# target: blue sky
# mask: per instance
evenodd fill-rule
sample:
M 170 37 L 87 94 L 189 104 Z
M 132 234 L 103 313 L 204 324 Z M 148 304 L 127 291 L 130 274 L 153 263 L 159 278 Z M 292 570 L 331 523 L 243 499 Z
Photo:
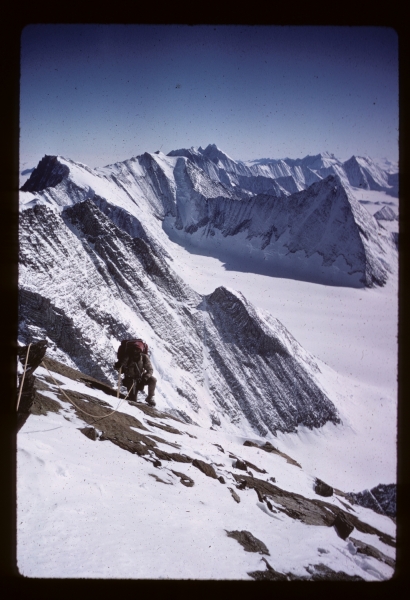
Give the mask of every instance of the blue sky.
M 214 143 L 235 159 L 301 157 L 327 150 L 343 160 L 354 154 L 398 159 L 398 38 L 394 29 L 375 27 L 175 26 L 115 25 L 30 25 L 23 30 L 21 44 L 20 158 L 22 169 L 35 166 L 44 154 L 59 154 L 95 168 L 146 152 L 163 151 Z

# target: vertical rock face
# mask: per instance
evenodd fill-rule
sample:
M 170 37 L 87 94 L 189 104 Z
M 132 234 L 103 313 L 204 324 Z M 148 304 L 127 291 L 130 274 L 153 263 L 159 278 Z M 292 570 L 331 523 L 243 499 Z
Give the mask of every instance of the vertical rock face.
M 34 169 L 30 177 L 21 188 L 22 191 L 35 192 L 41 191 L 48 187 L 56 187 L 69 173 L 69 168 L 65 165 L 61 164 L 56 156 L 50 156 L 46 155 L 40 162 L 36 169 Z
M 24 342 L 40 336 L 50 341 L 49 354 L 103 381 L 114 383 L 113 363 L 120 338 L 141 336 L 149 339 L 154 367 L 159 375 L 158 391 L 173 404 L 194 415 L 209 414 L 213 423 L 219 425 L 222 420 L 233 423 L 246 422 L 258 432 L 293 431 L 300 423 L 309 427 L 319 427 L 328 421 L 339 422 L 335 408 L 313 380 L 317 365 L 278 321 L 267 315 L 260 315 L 242 296 L 221 287 L 209 296 L 202 298 L 188 287 L 168 266 L 164 258 L 143 238 L 134 238 L 116 226 L 90 199 L 66 208 L 60 212 L 39 204 L 22 212 L 20 222 L 20 339 Z

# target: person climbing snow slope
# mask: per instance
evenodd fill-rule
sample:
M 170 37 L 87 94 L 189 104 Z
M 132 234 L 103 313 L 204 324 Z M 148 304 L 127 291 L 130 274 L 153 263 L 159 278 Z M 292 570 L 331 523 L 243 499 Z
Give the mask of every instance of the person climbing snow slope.
M 137 401 L 137 394 L 144 391 L 144 387 L 148 384 L 148 394 L 146 398 L 147 405 L 155 406 L 155 389 L 157 380 L 153 375 L 153 368 L 149 357 L 147 353 L 147 345 L 141 340 L 124 340 L 117 352 L 118 360 L 113 367 L 117 370 L 121 369 L 124 375 L 123 384 L 127 387 L 130 401 Z

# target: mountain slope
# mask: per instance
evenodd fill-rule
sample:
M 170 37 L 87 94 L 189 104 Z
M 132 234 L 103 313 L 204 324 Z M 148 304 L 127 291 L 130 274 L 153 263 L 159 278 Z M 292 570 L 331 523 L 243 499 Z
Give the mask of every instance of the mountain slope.
M 305 277 L 315 277 L 315 272 L 321 273 L 325 283 L 337 282 L 346 285 L 361 286 L 383 285 L 394 262 L 394 249 L 389 236 L 347 190 L 338 177 L 330 176 L 305 190 L 283 199 L 275 196 L 257 195 L 251 199 L 238 201 L 224 198 L 211 198 L 193 215 L 191 211 L 189 221 L 175 222 L 174 239 L 194 243 L 199 247 L 218 254 L 220 248 L 233 255 L 247 255 L 244 246 L 248 245 L 249 249 L 269 273 L 269 263 L 273 275 L 278 258 L 293 259 L 293 266 L 305 259 L 320 258 L 312 267 L 313 273 L 305 273 Z M 180 236 L 179 229 L 191 236 Z M 302 269 L 310 263 L 301 264 Z
M 150 244 L 121 230 L 100 211 L 92 200 L 69 206 L 60 212 L 39 204 L 23 211 L 20 220 L 20 339 L 26 343 L 35 336 L 53 341 L 52 356 L 67 359 L 68 363 L 104 381 L 113 383 L 115 376 L 112 366 L 120 339 L 127 337 L 143 337 L 150 340 L 154 367 L 160 376 L 159 389 L 160 402 L 173 407 L 180 407 L 191 419 L 231 426 L 241 424 L 264 435 L 278 431 L 294 431 L 297 426 L 320 427 L 327 421 L 340 422 L 336 409 L 315 381 L 317 366 L 277 320 L 259 314 L 240 294 L 220 288 L 208 297 L 202 298 L 182 282 Z
M 98 382 L 49 358 L 47 353 L 43 364 L 36 371 L 35 394 L 32 412 L 18 436 L 17 562 L 20 573 L 27 577 L 164 579 L 319 579 L 381 581 L 393 576 L 395 561 L 395 525 L 391 519 L 351 502 L 344 491 L 328 488 L 277 447 L 255 436 L 251 439 L 186 423 L 167 413 L 140 403 L 118 403 L 114 390 L 94 388 Z

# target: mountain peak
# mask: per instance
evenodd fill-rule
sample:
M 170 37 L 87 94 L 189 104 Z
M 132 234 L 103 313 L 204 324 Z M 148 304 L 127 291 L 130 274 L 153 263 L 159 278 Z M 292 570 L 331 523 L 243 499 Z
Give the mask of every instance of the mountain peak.
M 215 162 L 215 160 L 228 161 L 235 161 L 218 147 L 216 144 L 210 144 L 204 149 L 200 146 L 197 151 L 199 152 L 211 160 Z
M 63 164 L 59 161 L 60 157 L 53 155 L 45 155 L 40 161 L 37 166 L 33 171 L 28 179 L 21 188 L 21 191 L 38 192 L 43 190 L 48 187 L 56 187 L 69 172 L 69 167 Z

